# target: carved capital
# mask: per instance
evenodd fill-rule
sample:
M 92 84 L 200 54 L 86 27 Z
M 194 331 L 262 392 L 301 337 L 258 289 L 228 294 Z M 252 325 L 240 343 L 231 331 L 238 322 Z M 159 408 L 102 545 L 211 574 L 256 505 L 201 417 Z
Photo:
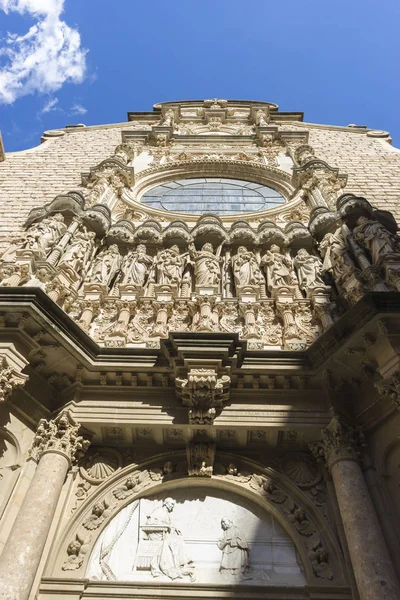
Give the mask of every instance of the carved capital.
M 69 411 L 63 411 L 53 420 L 48 421 L 44 419 L 40 419 L 30 452 L 30 455 L 34 460 L 39 461 L 44 452 L 56 452 L 62 454 L 73 464 L 79 460 L 85 453 L 90 445 L 89 441 L 79 434 L 80 424 L 73 419 Z
M 339 417 L 334 416 L 328 426 L 322 430 L 322 438 L 320 441 L 310 444 L 310 448 L 317 460 L 325 460 L 329 469 L 337 462 L 343 460 L 358 460 L 358 456 L 361 449 L 365 444 L 364 436 L 360 429 L 353 428 L 342 422 Z
M 176 378 L 176 391 L 177 395 L 181 400 L 183 405 L 189 407 L 189 422 L 192 424 L 213 424 L 217 410 L 222 409 L 224 404 L 229 400 L 231 380 L 229 376 L 225 375 L 218 379 L 215 369 L 197 368 L 191 368 L 186 379 Z

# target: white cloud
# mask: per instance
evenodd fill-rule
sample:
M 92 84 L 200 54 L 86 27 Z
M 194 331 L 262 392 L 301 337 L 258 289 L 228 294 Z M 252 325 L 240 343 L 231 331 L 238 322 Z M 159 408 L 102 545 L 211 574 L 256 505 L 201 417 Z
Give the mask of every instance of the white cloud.
M 58 103 L 58 99 L 56 98 L 52 98 L 54 99 L 49 99 L 49 100 L 43 107 L 39 112 L 39 114 L 41 114 L 55 111 L 56 110 L 57 110 L 56 106 Z
M 0 52 L 0 58 L 4 59 L 3 64 L 0 68 L 0 103 L 11 104 L 19 97 L 36 92 L 43 93 L 49 93 L 60 89 L 65 82 L 81 83 L 85 75 L 86 65 L 85 56 L 87 51 L 81 48 L 81 41 L 79 32 L 66 24 L 60 17 L 64 8 L 64 0 L 0 0 L 0 7 L 6 14 L 13 11 L 24 15 L 28 15 L 37 21 L 24 36 L 9 32 Z
M 80 104 L 76 103 L 72 106 L 71 111 L 72 114 L 82 115 L 87 113 L 88 111 L 87 109 Z

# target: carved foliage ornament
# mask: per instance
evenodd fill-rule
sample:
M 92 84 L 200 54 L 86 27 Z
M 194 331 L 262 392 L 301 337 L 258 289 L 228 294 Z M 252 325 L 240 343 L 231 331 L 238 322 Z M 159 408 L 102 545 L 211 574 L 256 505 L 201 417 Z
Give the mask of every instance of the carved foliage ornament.
M 132 471 L 121 480 L 115 481 L 111 488 L 107 487 L 100 495 L 96 493 L 96 498 L 84 512 L 66 544 L 65 556 L 62 571 L 78 570 L 82 565 L 97 536 L 92 533 L 103 526 L 116 515 L 129 498 L 133 498 L 147 488 L 168 480 L 172 477 L 185 477 L 185 462 L 175 466 L 169 461 L 159 468 Z M 256 473 L 240 469 L 232 462 L 226 464 L 216 463 L 213 475 L 254 491 L 267 501 L 271 502 L 296 531 L 303 543 L 315 576 L 322 579 L 333 579 L 333 574 L 329 554 L 316 524 L 297 497 L 295 498 L 277 481 L 265 472 Z M 213 471 L 215 445 L 208 443 L 193 443 L 187 451 L 189 475 L 212 477 Z M 299 477 L 298 469 L 293 470 L 292 460 L 286 466 L 295 477 Z M 310 472 L 305 477 L 307 484 L 311 484 L 315 474 Z M 132 502 L 132 511 L 136 510 L 139 501 Z M 304 472 L 299 479 L 304 480 Z
M 10 367 L 6 357 L 2 356 L 4 357 L 0 357 L 0 402 L 4 402 L 9 397 L 13 390 L 24 385 L 29 376 L 17 372 L 14 368 Z
M 214 369 L 195 368 L 189 371 L 187 379 L 176 378 L 176 389 L 178 397 L 181 398 L 183 405 L 189 407 L 189 422 L 193 424 L 213 424 L 217 410 L 222 408 L 229 399 L 231 381 L 230 377 L 225 375 L 219 379 Z
M 328 426 L 322 430 L 322 438 L 320 441 L 310 444 L 310 448 L 317 460 L 325 460 L 329 469 L 337 460 L 357 460 L 359 454 L 362 447 L 365 446 L 365 438 L 360 428 L 354 428 L 344 423 L 339 417 L 334 416 Z
M 64 454 L 72 464 L 76 462 L 85 454 L 89 446 L 90 442 L 79 434 L 80 425 L 73 419 L 69 411 L 63 411 L 53 420 L 48 421 L 44 419 L 40 419 L 30 452 L 30 456 L 35 460 L 38 461 L 43 453 L 47 451 L 55 451 Z

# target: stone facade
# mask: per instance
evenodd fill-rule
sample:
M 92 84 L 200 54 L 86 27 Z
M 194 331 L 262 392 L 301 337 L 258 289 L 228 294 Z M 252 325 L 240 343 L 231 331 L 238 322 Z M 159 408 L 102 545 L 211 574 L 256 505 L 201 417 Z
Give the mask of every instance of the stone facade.
M 360 127 L 333 127 L 304 123 L 301 113 L 281 113 L 273 103 L 212 100 L 156 104 L 152 113 L 128 113 L 128 123 L 95 127 L 78 126 L 45 133 L 41 147 L 6 155 L 0 165 L 0 198 L 5 216 L 0 229 L 0 505 L 0 596 L 2 600 L 54 599 L 197 597 L 270 598 L 392 600 L 400 596 L 398 481 L 399 374 L 400 242 L 397 232 L 400 155 L 387 133 Z M 156 189 L 171 199 L 157 200 Z M 252 201 L 262 208 L 247 211 Z

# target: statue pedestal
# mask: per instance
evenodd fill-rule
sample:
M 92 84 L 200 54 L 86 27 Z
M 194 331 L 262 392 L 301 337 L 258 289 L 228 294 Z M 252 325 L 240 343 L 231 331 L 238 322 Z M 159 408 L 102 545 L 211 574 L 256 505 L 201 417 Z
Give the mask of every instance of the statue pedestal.
M 83 292 L 86 299 L 91 300 L 98 300 L 108 294 L 108 289 L 106 285 L 102 284 L 93 283 L 91 284 L 85 284 L 83 288 Z
M 258 300 L 260 296 L 260 286 L 252 286 L 249 285 L 245 286 L 237 286 L 237 294 L 239 297 L 241 302 L 254 302 Z
M 195 289 L 195 293 L 198 295 L 203 295 L 201 296 L 208 295 L 218 295 L 219 291 L 219 287 L 217 286 L 196 286 Z
M 155 284 L 154 287 L 154 292 L 155 296 L 158 301 L 170 301 L 178 296 L 178 285 L 159 284 Z
M 119 289 L 121 300 L 134 300 L 138 297 L 144 296 L 144 290 L 143 286 L 132 284 L 119 284 Z

